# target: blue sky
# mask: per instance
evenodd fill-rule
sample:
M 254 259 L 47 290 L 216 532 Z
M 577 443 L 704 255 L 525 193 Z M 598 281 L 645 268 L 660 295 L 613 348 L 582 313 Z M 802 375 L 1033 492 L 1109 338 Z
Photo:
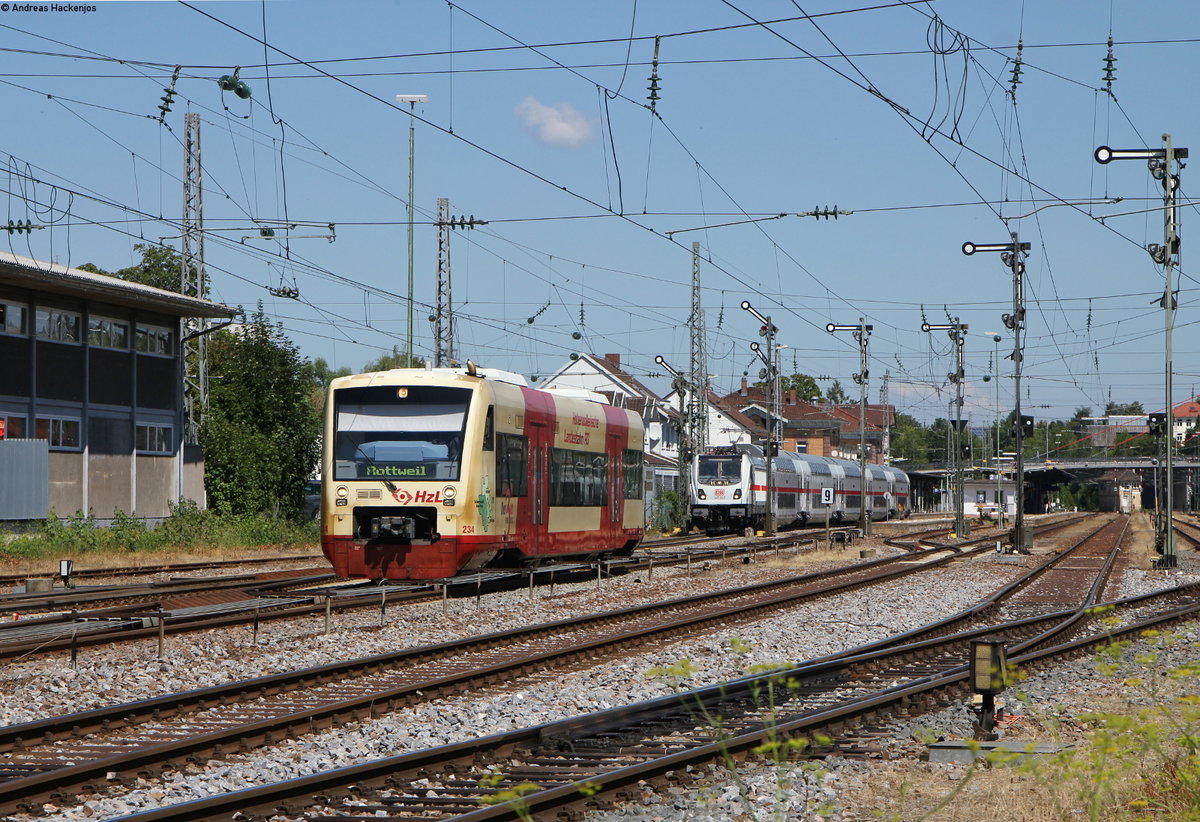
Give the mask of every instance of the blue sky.
M 1181 146 L 1198 143 L 1197 110 L 1187 79 L 1198 74 L 1200 12 L 1193 3 L 1090 2 L 795 3 L 770 0 L 679 2 L 326 2 L 97 2 L 93 11 L 31 11 L 0 5 L 0 97 L 5 109 L 6 218 L 50 226 L 31 235 L 5 235 L 11 251 L 60 262 L 118 268 L 133 262 L 132 243 L 179 235 L 184 111 L 201 113 L 208 273 L 214 299 L 250 307 L 260 300 L 307 355 L 354 369 L 406 339 L 408 108 L 394 103 L 396 93 L 428 93 L 416 113 L 415 349 L 429 354 L 436 257 L 435 200 L 448 196 L 452 213 L 490 221 L 452 237 L 459 356 L 531 375 L 549 374 L 574 350 L 620 353 L 629 370 L 665 391 L 654 356 L 687 366 L 692 241 L 700 242 L 713 388 L 723 393 L 759 369 L 749 347 L 759 324 L 737 306 L 747 298 L 779 326 L 785 368 L 836 379 L 853 395 L 859 352 L 849 335 L 827 335 L 825 323 L 873 322 L 870 398 L 875 402 L 886 371 L 893 404 L 922 420 L 946 415 L 952 350 L 945 335 L 920 332 L 921 319 L 967 321 L 968 415 L 985 425 L 996 409 L 991 336 L 1011 306 L 1011 278 L 997 255 L 962 256 L 963 241 L 1002 242 L 1013 229 L 1033 245 L 1027 264 L 1028 328 L 1023 401 L 1038 418 L 1070 416 L 1077 407 L 1140 400 L 1149 409 L 1162 407 L 1162 272 L 1141 247 L 1162 238 L 1160 191 L 1140 161 L 1097 166 L 1095 146 L 1158 147 L 1165 131 Z M 1184 254 L 1175 347 L 1177 401 L 1200 383 L 1193 313 L 1196 291 Z M 795 217 L 665 236 L 668 231 L 836 206 L 852 213 L 835 220 Z M 284 218 L 299 224 L 293 235 L 337 235 L 264 242 L 245 229 Z M 658 117 L 645 108 L 656 35 L 660 35 Z M 237 68 L 253 92 L 249 102 L 220 89 L 215 80 Z M 1117 62 L 1111 96 L 1101 81 L 1110 33 Z M 1000 408 L 1012 407 L 1011 362 L 1002 360 Z M 177 64 L 174 104 L 160 125 L 158 104 Z M 1010 93 L 1017 40 L 1023 41 L 1021 83 Z M 1185 250 L 1196 208 L 1180 209 Z M 282 286 L 299 289 L 298 300 L 273 296 Z

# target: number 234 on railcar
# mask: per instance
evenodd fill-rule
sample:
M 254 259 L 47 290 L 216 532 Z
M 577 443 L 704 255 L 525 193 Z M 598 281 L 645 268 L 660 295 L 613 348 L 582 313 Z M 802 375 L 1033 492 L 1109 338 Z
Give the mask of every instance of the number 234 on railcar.
M 483 371 L 469 364 L 466 372 L 403 369 L 337 378 L 329 386 L 323 444 L 322 549 L 339 576 L 378 579 L 437 579 L 493 565 L 504 567 L 542 563 L 562 557 L 592 558 L 630 553 L 643 537 L 643 425 L 638 415 L 615 406 L 526 387 L 518 377 Z

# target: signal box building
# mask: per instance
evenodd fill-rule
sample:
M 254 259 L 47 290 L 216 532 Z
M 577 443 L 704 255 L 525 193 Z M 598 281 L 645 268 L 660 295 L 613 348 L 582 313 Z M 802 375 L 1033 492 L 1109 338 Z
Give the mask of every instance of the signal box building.
M 184 425 L 180 331 L 182 318 L 231 319 L 237 310 L 224 305 L 20 255 L 0 251 L 0 521 L 45 519 L 51 511 L 63 517 L 82 511 L 107 521 L 118 511 L 152 519 L 168 516 L 170 502 L 187 497 L 203 504 L 203 463 L 198 447 L 182 445 Z

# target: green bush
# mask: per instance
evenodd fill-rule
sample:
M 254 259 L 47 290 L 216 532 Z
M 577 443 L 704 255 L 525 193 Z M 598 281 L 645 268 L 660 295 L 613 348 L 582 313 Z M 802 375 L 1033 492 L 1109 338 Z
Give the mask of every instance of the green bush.
M 319 525 L 312 521 L 295 522 L 262 514 L 230 515 L 200 509 L 192 499 L 170 505 L 171 515 L 155 527 L 150 526 L 145 520 L 118 510 L 110 527 L 101 527 L 93 516 L 78 512 L 64 519 L 52 513 L 36 532 L 16 536 L 0 544 L 0 555 L 27 557 L 73 556 L 99 552 L 149 552 L 173 549 L 258 547 L 267 546 L 310 546 L 319 539 Z
M 665 490 L 656 494 L 654 500 L 653 526 L 661 531 L 669 531 L 675 528 L 682 528 L 685 522 L 685 516 L 683 500 L 675 490 Z

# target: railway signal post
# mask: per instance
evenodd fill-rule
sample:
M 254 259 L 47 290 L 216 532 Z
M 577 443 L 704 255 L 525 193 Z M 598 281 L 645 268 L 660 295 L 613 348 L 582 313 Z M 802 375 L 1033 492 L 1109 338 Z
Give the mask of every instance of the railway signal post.
M 962 419 L 964 367 L 964 338 L 969 326 L 963 323 L 956 317 L 952 323 L 940 324 L 922 323 L 921 330 L 927 332 L 945 330 L 954 342 L 956 350 L 956 370 L 948 375 L 948 379 L 955 385 L 956 393 L 954 403 L 955 409 L 951 444 L 948 463 L 952 468 L 954 476 L 955 535 L 960 538 L 968 536 L 964 514 L 964 483 L 962 435 L 963 425 Z
M 767 355 L 763 353 L 762 348 L 757 342 L 751 343 L 750 348 L 765 364 L 765 378 L 768 388 L 768 413 L 767 436 L 764 450 L 766 463 L 766 502 L 764 520 L 764 533 L 772 537 L 776 532 L 774 497 L 773 457 L 779 443 L 778 430 L 778 376 L 776 336 L 778 330 L 769 317 L 761 314 L 747 301 L 743 301 L 740 305 L 762 323 L 759 334 L 766 339 Z
M 1165 353 L 1164 379 L 1165 385 L 1165 410 L 1168 420 L 1164 459 L 1165 487 L 1165 517 L 1161 556 L 1156 562 L 1159 568 L 1173 568 L 1177 565 L 1175 536 L 1173 526 L 1174 483 L 1173 478 L 1174 447 L 1173 358 L 1172 339 L 1177 298 L 1173 283 L 1173 268 L 1177 264 L 1180 247 L 1175 195 L 1180 181 L 1181 160 L 1188 158 L 1188 148 L 1174 148 L 1169 132 L 1162 135 L 1163 147 L 1156 149 L 1113 149 L 1104 145 L 1095 150 L 1094 159 L 1103 166 L 1114 160 L 1145 160 L 1152 177 L 1160 181 L 1163 189 L 1164 244 L 1148 244 L 1147 249 L 1154 261 L 1164 267 L 1164 291 L 1160 303 L 1164 311 Z
M 1021 416 L 1021 402 L 1020 385 L 1023 355 L 1022 350 L 1021 333 L 1024 327 L 1025 312 L 1023 292 L 1024 258 L 1031 248 L 1030 242 L 1019 242 L 1018 233 L 1013 232 L 1009 243 L 990 244 L 962 243 L 962 253 L 969 256 L 977 252 L 1000 252 L 1003 263 L 1011 269 L 1013 284 L 1013 314 L 1003 314 L 1002 321 L 1014 334 L 1014 348 L 1010 357 L 1014 363 L 1014 395 L 1015 399 L 1014 424 L 1016 471 L 1016 510 L 1012 538 L 1012 548 L 1019 553 L 1029 553 L 1032 547 L 1032 533 L 1027 533 L 1024 521 L 1024 474 L 1023 443 L 1028 421 L 1031 433 L 1033 418 Z
M 873 324 L 866 324 L 864 318 L 860 318 L 858 325 L 845 325 L 830 323 L 826 325 L 827 332 L 832 333 L 839 331 L 851 331 L 860 349 L 860 372 L 853 375 L 853 379 L 860 387 L 859 419 L 860 417 L 859 438 L 860 494 L 860 527 L 862 535 L 867 537 L 871 532 L 871 519 L 869 513 L 869 484 L 866 468 L 866 444 L 865 440 L 867 384 L 869 377 L 869 337 L 873 328 Z

